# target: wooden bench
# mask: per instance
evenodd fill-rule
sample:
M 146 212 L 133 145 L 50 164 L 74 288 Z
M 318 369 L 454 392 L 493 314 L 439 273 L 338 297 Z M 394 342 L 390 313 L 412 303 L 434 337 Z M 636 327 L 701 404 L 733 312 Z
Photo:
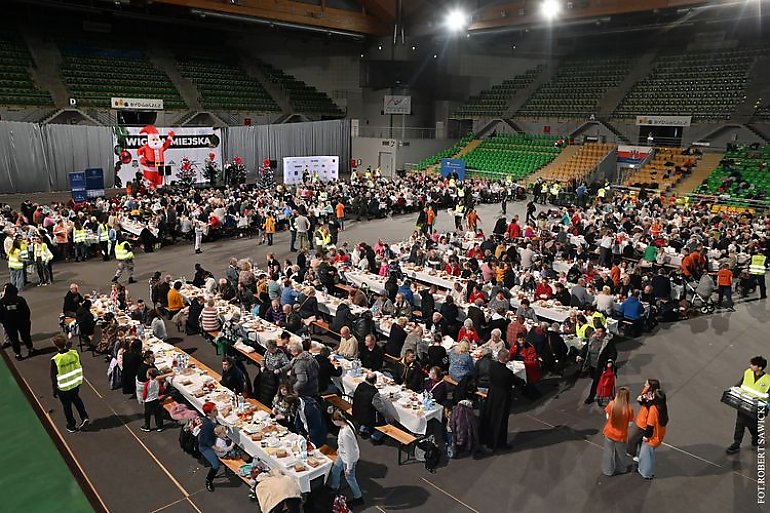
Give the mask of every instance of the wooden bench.
M 352 404 L 341 397 L 334 394 L 329 394 L 321 397 L 328 403 L 344 413 L 349 416 L 352 415 Z
M 321 330 L 324 332 L 327 332 L 338 337 L 341 337 L 341 334 L 337 332 L 332 330 L 329 323 L 320 319 L 311 322 L 311 326 L 312 326 Z
M 337 455 L 337 451 L 333 448 L 325 444 L 319 448 L 319 451 L 333 461 L 336 460 Z
M 251 361 L 257 364 L 257 365 L 261 365 L 263 358 L 263 356 L 256 351 L 247 352 L 235 346 L 231 346 L 236 350 L 242 355 Z
M 398 442 L 398 464 L 402 465 L 410 460 L 410 453 L 413 449 L 414 445 L 418 439 L 413 435 L 395 426 L 389 424 L 374 428 L 378 431 Z M 405 453 L 406 459 L 402 458 Z
M 355 287 L 342 283 L 338 283 L 334 286 L 338 289 L 348 295 L 353 291 L 355 290 Z
M 170 414 L 173 408 L 179 404 L 170 397 L 167 397 L 162 403 L 162 407 Z
M 240 474 L 239 470 L 246 462 L 240 459 L 229 459 L 220 457 L 219 460 L 225 467 L 229 469 L 248 486 L 251 487 L 252 483 L 250 481 L 249 477 L 245 477 Z

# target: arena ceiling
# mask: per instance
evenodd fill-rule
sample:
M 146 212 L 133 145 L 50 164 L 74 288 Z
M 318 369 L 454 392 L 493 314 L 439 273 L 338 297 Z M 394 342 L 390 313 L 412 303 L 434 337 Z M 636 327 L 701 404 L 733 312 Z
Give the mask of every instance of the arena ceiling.
M 444 30 L 444 19 L 451 10 L 460 9 L 468 16 L 466 29 L 470 34 L 539 26 L 545 23 L 540 9 L 544 0 L 250 0 L 13 0 L 17 3 L 84 10 L 120 11 L 147 15 L 168 16 L 169 12 L 201 19 L 207 18 L 246 23 L 252 22 L 270 26 L 326 32 L 331 35 L 386 36 L 406 27 L 409 32 L 423 34 Z M 750 4 L 760 4 L 762 0 L 557 0 L 562 8 L 558 20 L 563 23 L 578 22 L 596 19 L 606 21 L 611 18 L 644 13 L 686 12 L 691 9 L 715 6 L 728 6 L 745 7 Z

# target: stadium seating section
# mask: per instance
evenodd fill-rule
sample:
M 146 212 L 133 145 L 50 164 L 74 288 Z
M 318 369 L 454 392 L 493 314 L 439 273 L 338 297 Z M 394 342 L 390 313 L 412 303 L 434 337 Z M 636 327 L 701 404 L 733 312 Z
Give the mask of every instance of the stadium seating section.
M 701 194 L 728 195 L 736 199 L 767 200 L 770 195 L 770 170 L 766 167 L 770 161 L 770 145 L 752 148 L 743 144 L 726 153 L 722 162 L 695 191 Z
M 573 118 L 587 118 L 598 111 L 600 101 L 610 87 L 617 87 L 627 74 L 629 67 L 629 60 L 625 58 L 593 59 L 588 58 L 570 58 L 562 64 L 553 78 L 547 83 L 538 88 L 518 112 L 518 116 L 535 118 L 550 117 Z
M 319 91 L 314 87 L 263 62 L 259 64 L 260 68 L 270 82 L 277 85 L 287 94 L 291 107 L 295 112 L 306 114 L 312 117 L 340 117 L 344 115 L 329 97 L 324 93 Z
M 758 107 L 754 114 L 754 119 L 759 121 L 766 122 L 770 122 L 770 104 L 766 104 Z
M 458 119 L 465 119 L 487 117 L 495 118 L 504 116 L 507 109 L 508 103 L 517 92 L 528 87 L 542 70 L 542 65 L 527 71 L 527 72 L 512 79 L 506 80 L 499 84 L 495 85 L 490 89 L 482 91 L 479 95 L 470 97 L 454 114 L 451 118 Z
M 34 64 L 25 44 L 17 33 L 0 31 L 0 64 L 2 71 L 0 78 L 0 105 L 24 105 L 49 106 L 53 104 L 50 94 L 40 90 L 35 86 L 28 70 L 35 65 Z
M 683 155 L 680 148 L 659 147 L 655 151 L 655 155 L 641 168 L 631 172 L 624 182 L 624 186 L 638 187 L 643 186 L 649 189 L 656 189 L 665 192 L 673 187 L 689 173 L 687 168 L 697 166 L 697 160 L 692 155 Z
M 185 109 L 186 105 L 173 84 L 165 73 L 155 68 L 151 62 L 142 53 L 135 50 L 125 50 L 85 47 L 81 46 L 71 47 L 67 44 L 62 44 L 62 66 L 61 71 L 63 79 L 80 106 L 110 109 L 112 97 L 143 98 L 163 99 L 165 109 Z
M 182 76 L 194 83 L 198 90 L 201 103 L 204 109 L 243 111 L 266 113 L 273 112 L 279 112 L 280 108 L 258 80 L 251 78 L 235 62 L 228 62 L 222 59 L 212 60 L 202 57 L 189 57 L 179 57 L 177 66 Z
M 608 154 L 611 151 L 615 150 L 616 146 L 612 144 L 586 144 L 578 149 L 576 153 L 561 165 L 556 166 L 556 162 L 536 175 L 549 183 L 555 181 L 563 183 L 573 180 L 579 182 L 586 179 L 589 175 Z
M 453 146 L 436 154 L 424 159 L 415 166 L 414 171 L 422 171 L 436 164 L 440 163 L 441 159 L 454 157 L 457 153 L 463 149 L 468 143 L 472 141 L 474 137 L 474 133 L 468 133 Z
M 722 51 L 693 51 L 662 55 L 657 58 L 649 75 L 631 89 L 612 116 L 619 119 L 633 118 L 637 115 L 692 115 L 696 121 L 713 121 L 729 119 L 738 104 L 742 102 L 752 64 L 762 49 L 737 49 Z
M 484 141 L 477 147 L 463 157 L 466 163 L 466 169 L 475 170 L 474 175 L 486 178 L 499 178 L 505 176 L 510 176 L 515 179 L 521 179 L 551 162 L 562 150 L 554 145 L 558 138 L 554 136 L 533 134 L 499 134 Z

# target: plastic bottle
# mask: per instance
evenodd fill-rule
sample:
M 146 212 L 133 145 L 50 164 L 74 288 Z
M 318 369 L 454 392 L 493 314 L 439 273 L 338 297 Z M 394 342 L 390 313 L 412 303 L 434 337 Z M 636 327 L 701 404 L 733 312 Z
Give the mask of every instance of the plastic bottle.
M 303 440 L 299 443 L 300 455 L 300 459 L 303 463 L 307 461 L 307 444 L 305 440 Z

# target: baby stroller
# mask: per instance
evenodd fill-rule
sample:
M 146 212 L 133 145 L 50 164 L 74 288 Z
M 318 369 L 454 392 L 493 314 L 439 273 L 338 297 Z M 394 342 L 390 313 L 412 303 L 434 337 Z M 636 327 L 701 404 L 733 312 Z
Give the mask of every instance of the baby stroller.
M 716 304 L 710 299 L 715 290 L 715 286 L 713 280 L 709 275 L 704 273 L 698 282 L 685 282 L 687 294 L 692 293 L 691 305 L 699 310 L 702 314 L 709 314 L 714 312 L 716 308 Z

